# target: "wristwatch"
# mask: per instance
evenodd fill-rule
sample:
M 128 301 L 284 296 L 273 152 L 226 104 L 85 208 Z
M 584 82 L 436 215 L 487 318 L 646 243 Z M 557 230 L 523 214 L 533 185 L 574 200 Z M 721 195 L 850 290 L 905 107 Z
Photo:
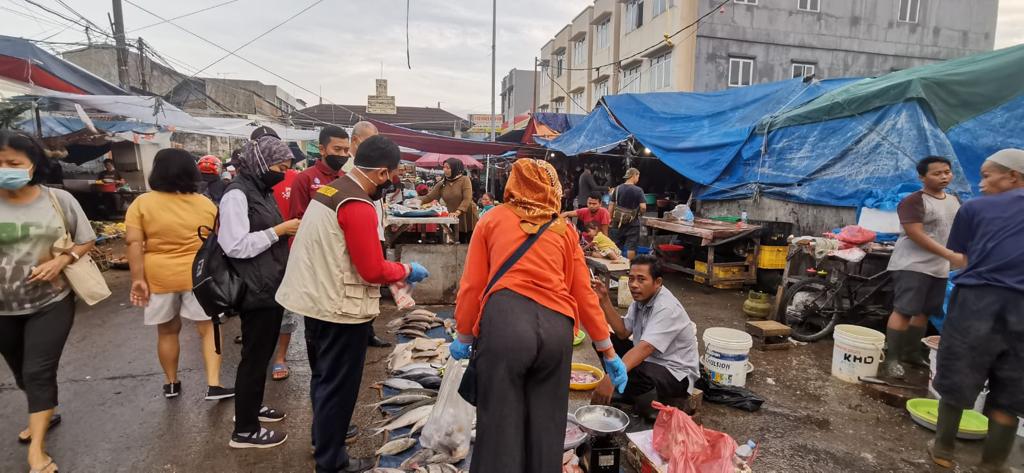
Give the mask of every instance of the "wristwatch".
M 74 262 L 78 262 L 80 260 L 80 256 L 74 252 L 70 250 L 66 253 L 69 255 L 73 258 Z

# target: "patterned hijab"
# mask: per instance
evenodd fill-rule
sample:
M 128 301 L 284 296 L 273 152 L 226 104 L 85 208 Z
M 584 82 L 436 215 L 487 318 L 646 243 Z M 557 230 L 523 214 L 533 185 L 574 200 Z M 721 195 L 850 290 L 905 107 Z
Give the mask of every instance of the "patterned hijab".
M 238 158 L 231 161 L 242 174 L 258 177 L 267 172 L 270 166 L 293 159 L 293 155 L 288 147 L 282 140 L 270 135 L 265 135 L 253 140 L 246 142 Z
M 527 234 L 535 234 L 542 225 L 556 217 L 558 218 L 548 229 L 562 235 L 567 228 L 565 221 L 558 216 L 561 205 L 562 189 L 557 172 L 550 163 L 540 160 L 524 158 L 514 162 L 505 188 L 504 198 L 506 205 L 521 219 L 520 226 Z

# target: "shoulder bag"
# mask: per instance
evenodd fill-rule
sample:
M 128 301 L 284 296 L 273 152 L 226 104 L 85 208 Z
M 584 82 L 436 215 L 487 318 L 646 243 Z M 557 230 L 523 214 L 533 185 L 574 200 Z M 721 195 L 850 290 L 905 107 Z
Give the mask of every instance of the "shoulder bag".
M 556 217 L 539 228 L 537 232 L 529 236 L 499 268 L 486 287 L 483 293 L 486 296 L 500 279 L 536 242 L 539 238 L 557 218 Z M 478 345 L 479 341 L 479 336 L 472 347 L 469 363 L 465 371 L 458 390 L 459 394 L 470 404 L 476 406 L 478 389 L 477 372 Z
M 197 236 L 203 242 L 195 256 L 192 267 L 193 293 L 203 310 L 213 321 L 215 336 L 215 352 L 221 354 L 219 326 L 223 323 L 226 316 L 235 315 L 245 295 L 245 287 L 244 282 L 219 244 L 217 234 L 219 211 L 215 221 L 215 229 L 204 225 L 197 228 Z
M 111 292 L 100 270 L 90 254 L 86 253 L 64 268 L 63 273 L 76 295 L 88 305 L 92 306 L 110 296 Z M 62 207 L 51 189 L 44 187 L 49 196 L 52 206 L 59 216 L 63 232 L 63 235 L 56 240 L 52 247 L 52 253 L 54 257 L 69 253 L 76 244 L 69 231 L 67 220 Z

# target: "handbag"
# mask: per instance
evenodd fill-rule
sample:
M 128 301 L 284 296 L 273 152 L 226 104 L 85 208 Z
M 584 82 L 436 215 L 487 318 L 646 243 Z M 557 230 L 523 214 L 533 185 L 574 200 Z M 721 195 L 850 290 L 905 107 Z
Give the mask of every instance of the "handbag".
M 110 296 L 111 292 L 99 268 L 90 254 L 86 253 L 64 268 L 63 273 L 75 294 L 88 305 L 94 305 Z M 54 193 L 51 189 L 45 188 L 54 209 L 60 217 L 63 235 L 56 240 L 52 247 L 52 253 L 54 257 L 69 253 L 76 245 L 68 229 L 68 224 L 62 208 Z
M 556 221 L 557 217 L 539 227 L 537 232 L 529 236 L 501 265 L 486 287 L 483 293 L 486 296 L 500 279 L 536 242 L 552 223 Z M 478 393 L 477 370 L 478 346 L 479 337 L 473 343 L 469 362 L 459 386 L 458 393 L 470 404 L 476 407 Z
M 197 228 L 197 234 L 202 243 L 193 260 L 192 271 L 193 293 L 203 310 L 213 321 L 215 336 L 215 352 L 221 354 L 219 326 L 223 323 L 226 316 L 235 315 L 245 295 L 245 287 L 244 282 L 219 244 L 216 229 L 204 225 Z M 219 212 L 216 219 L 219 223 Z

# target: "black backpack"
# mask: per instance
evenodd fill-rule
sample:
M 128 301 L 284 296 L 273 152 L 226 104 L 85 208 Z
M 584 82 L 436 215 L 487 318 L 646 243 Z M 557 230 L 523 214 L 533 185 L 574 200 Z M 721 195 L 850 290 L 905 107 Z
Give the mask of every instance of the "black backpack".
M 236 309 L 244 298 L 245 288 L 243 281 L 233 266 L 230 260 L 218 243 L 216 230 L 207 226 L 200 226 L 197 230 L 198 237 L 203 242 L 194 259 L 192 269 L 193 293 L 206 314 L 211 318 L 214 324 L 216 352 L 221 353 L 219 325 L 223 323 L 226 317 L 237 315 Z

